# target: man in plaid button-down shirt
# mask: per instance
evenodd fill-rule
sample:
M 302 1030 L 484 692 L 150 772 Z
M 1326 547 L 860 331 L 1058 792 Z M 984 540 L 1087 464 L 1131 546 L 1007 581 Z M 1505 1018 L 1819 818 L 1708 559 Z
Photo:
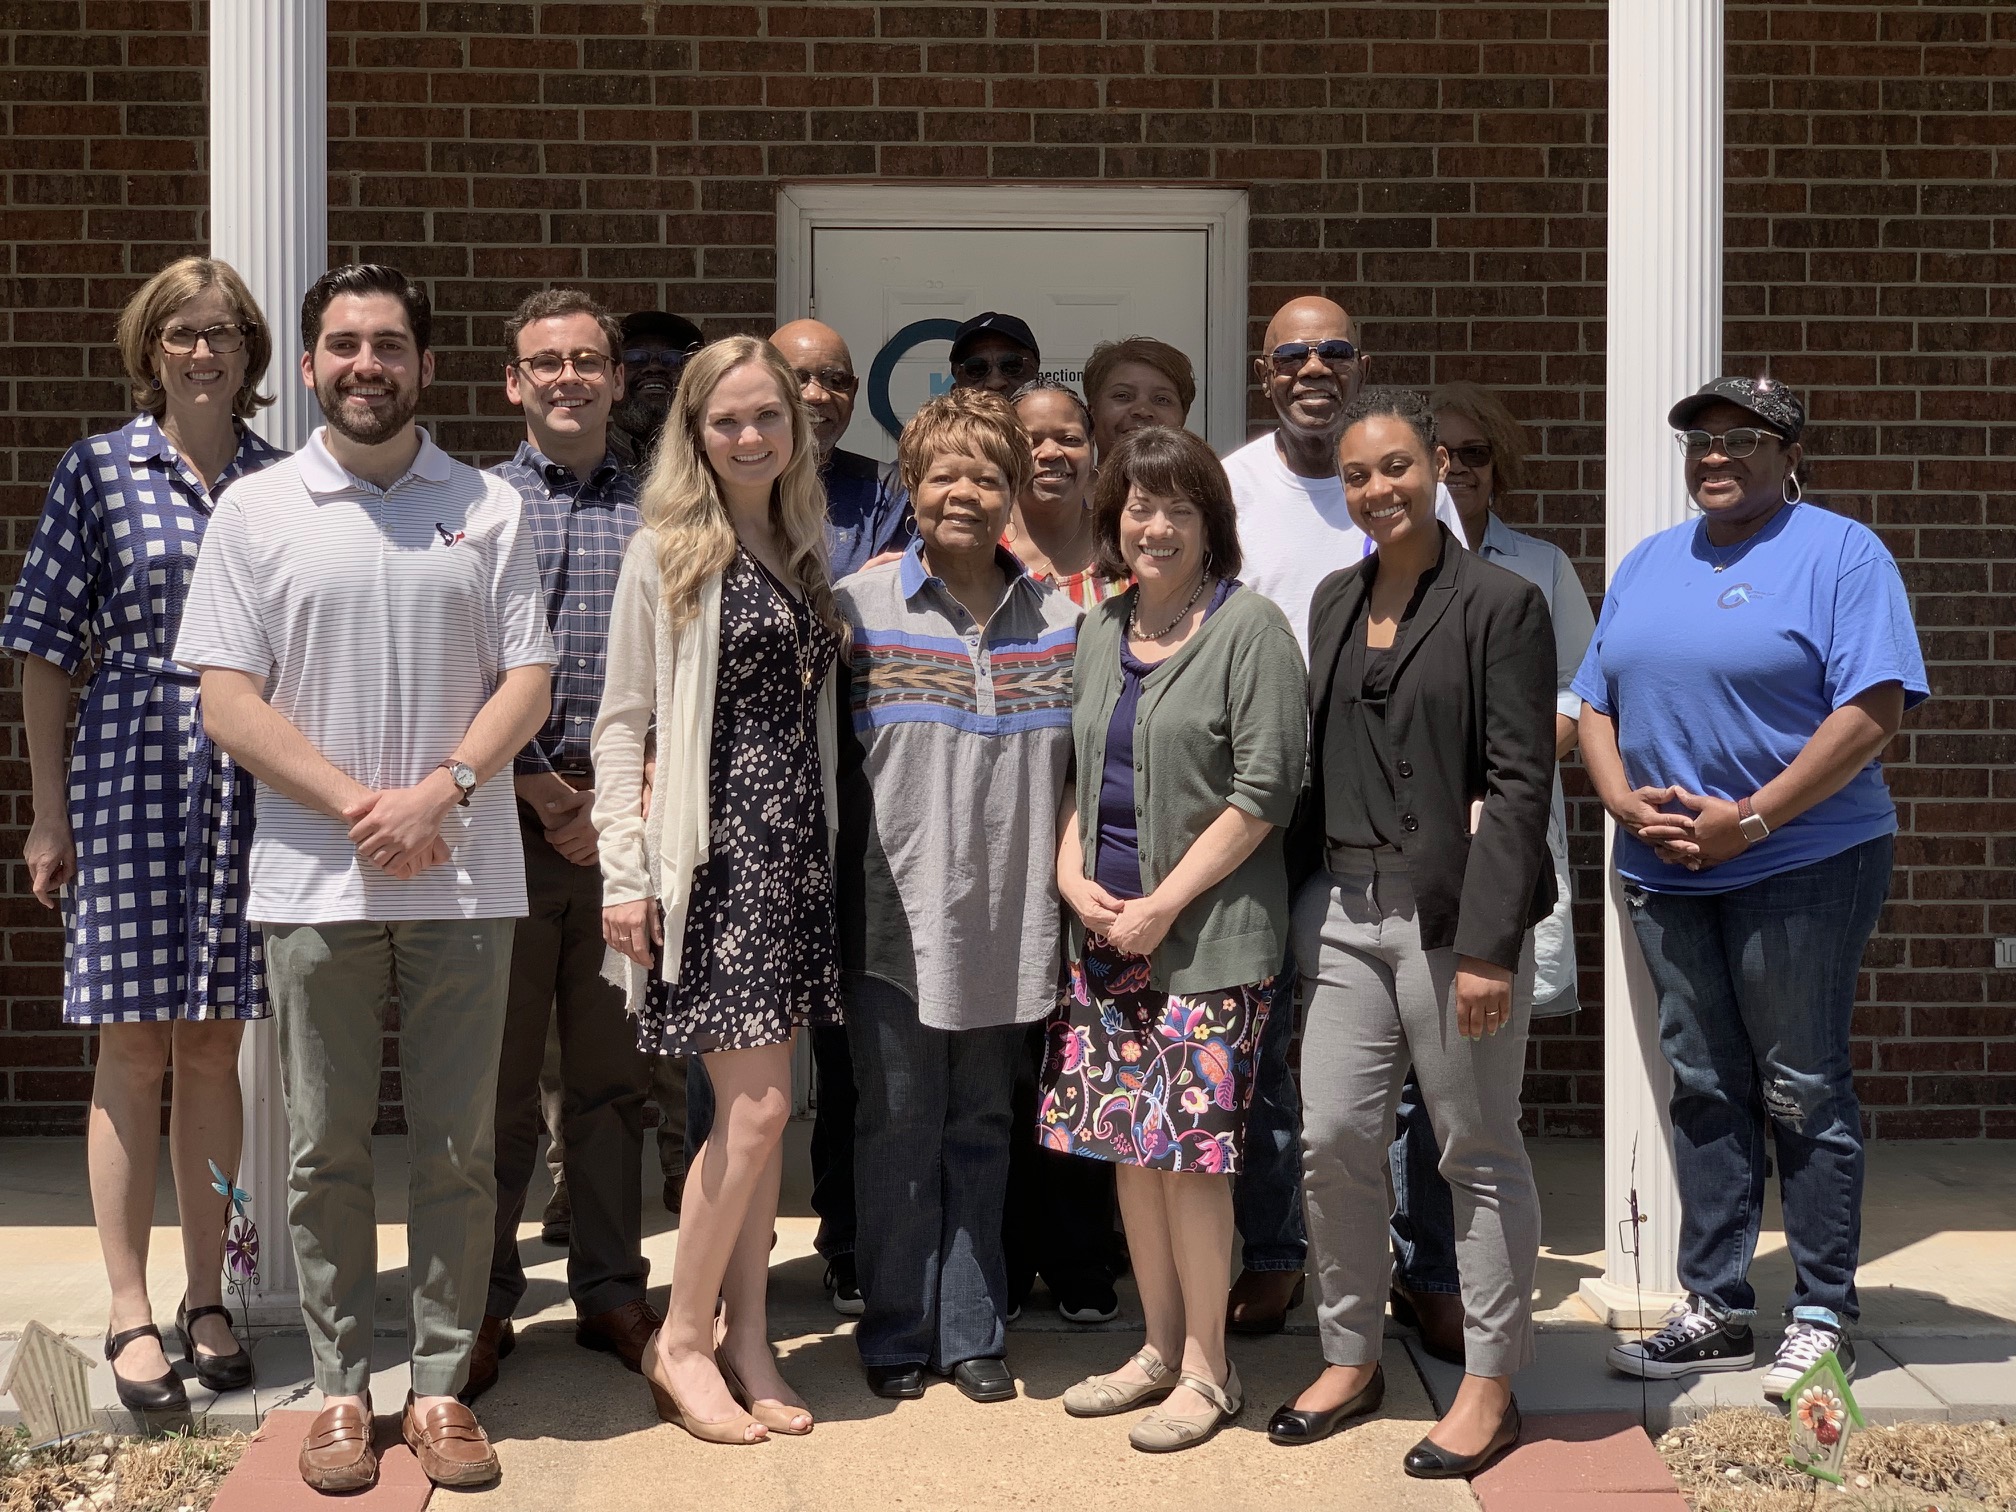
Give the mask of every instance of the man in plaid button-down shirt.
M 641 1053 L 620 991 L 602 979 L 601 895 L 589 741 L 601 696 L 611 603 L 628 541 L 640 525 L 635 482 L 609 451 L 609 410 L 623 390 L 619 327 L 604 309 L 576 290 L 547 290 L 528 297 L 507 324 L 506 394 L 525 413 L 527 436 L 514 457 L 491 470 L 517 488 L 536 553 L 548 624 L 558 653 L 549 719 L 516 760 L 515 777 L 530 910 L 514 934 L 510 997 L 497 1088 L 496 1137 L 497 1216 L 488 1299 L 464 1397 L 472 1399 L 496 1382 L 499 1359 L 513 1347 L 510 1318 L 527 1287 L 516 1238 L 537 1151 L 539 1078 L 551 1024 L 560 1048 L 561 1142 L 572 1212 L 568 1283 L 577 1311 L 578 1342 L 617 1355 L 633 1370 L 658 1320 L 644 1299 L 647 1267 L 641 1253 L 642 1110 L 650 1087 L 652 1059 Z

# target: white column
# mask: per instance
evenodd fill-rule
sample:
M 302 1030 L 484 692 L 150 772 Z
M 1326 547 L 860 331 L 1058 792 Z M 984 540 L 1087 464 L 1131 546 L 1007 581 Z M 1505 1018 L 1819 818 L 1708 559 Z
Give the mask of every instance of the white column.
M 1688 502 L 1665 414 L 1672 404 L 1720 371 L 1722 303 L 1723 0 L 1611 0 L 1609 26 L 1606 554 L 1610 575 L 1637 542 L 1686 518 Z M 1667 1108 L 1671 1078 L 1658 1044 L 1656 1003 L 1613 871 L 1609 871 L 1605 906 L 1605 1275 L 1582 1283 L 1583 1299 L 1615 1326 L 1661 1312 L 1679 1293 L 1676 1265 L 1678 1210 Z M 1633 1190 L 1639 1215 L 1633 1260 Z M 1606 819 L 1606 853 L 1615 830 Z
M 289 450 L 303 444 L 319 415 L 299 376 L 299 310 L 303 294 L 327 266 L 326 0 L 212 0 L 210 7 L 210 223 L 212 255 L 228 262 L 244 277 L 270 325 L 273 347 L 266 388 L 278 401 L 251 422 L 268 440 Z M 245 1116 L 239 1185 L 249 1193 L 249 1210 L 260 1236 L 259 1283 L 243 1301 L 251 1323 L 299 1325 L 298 1279 L 286 1223 L 287 1127 L 280 1092 L 277 1034 L 271 1020 L 248 1026 L 239 1063 Z

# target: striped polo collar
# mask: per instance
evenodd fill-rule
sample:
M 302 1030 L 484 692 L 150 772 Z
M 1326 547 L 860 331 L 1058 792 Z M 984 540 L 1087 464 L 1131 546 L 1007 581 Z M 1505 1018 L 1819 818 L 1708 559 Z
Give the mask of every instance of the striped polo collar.
M 416 427 L 420 442 L 418 452 L 404 475 L 389 488 L 382 489 L 350 474 L 333 456 L 325 442 L 326 427 L 318 427 L 296 456 L 300 476 L 305 487 L 314 495 L 332 495 L 358 489 L 382 495 L 391 493 L 408 480 L 416 477 L 426 482 L 441 483 L 449 479 L 452 461 L 433 441 L 425 427 Z

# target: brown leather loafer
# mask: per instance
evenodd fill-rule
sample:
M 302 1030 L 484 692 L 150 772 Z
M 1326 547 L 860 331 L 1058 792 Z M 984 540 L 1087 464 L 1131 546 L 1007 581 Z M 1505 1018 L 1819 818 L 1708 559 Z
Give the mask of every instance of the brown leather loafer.
M 1464 1365 L 1464 1305 L 1459 1294 L 1417 1291 L 1395 1284 L 1390 1293 L 1391 1311 L 1396 1321 L 1416 1329 L 1422 1348 L 1433 1357 L 1457 1365 Z
M 324 1493 L 345 1493 L 371 1488 L 378 1480 L 378 1461 L 372 1445 L 373 1425 L 369 1408 L 345 1402 L 326 1407 L 312 1420 L 299 1451 L 298 1466 L 302 1480 L 310 1487 Z
M 418 1458 L 424 1474 L 437 1486 L 462 1487 L 490 1484 L 501 1475 L 498 1459 L 477 1419 L 466 1405 L 454 1400 L 437 1403 L 420 1414 L 410 1391 L 402 1418 L 402 1437 Z
M 486 1316 L 480 1326 L 471 1350 L 467 1383 L 457 1396 L 466 1404 L 472 1403 L 496 1384 L 499 1378 L 501 1361 L 515 1350 L 515 1333 L 511 1318 Z
M 640 1298 L 606 1312 L 577 1319 L 576 1339 L 581 1346 L 617 1355 L 629 1370 L 640 1374 L 642 1358 L 662 1320 L 644 1299 Z
M 1300 1271 L 1242 1271 L 1228 1294 L 1226 1327 L 1233 1334 L 1255 1336 L 1279 1333 L 1285 1326 L 1287 1313 L 1302 1302 L 1304 1291 L 1304 1274 Z

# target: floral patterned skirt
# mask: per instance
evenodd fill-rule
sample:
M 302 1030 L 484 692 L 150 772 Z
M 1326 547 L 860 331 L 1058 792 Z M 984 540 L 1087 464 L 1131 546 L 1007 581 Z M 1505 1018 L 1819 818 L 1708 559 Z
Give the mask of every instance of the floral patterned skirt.
M 1271 1002 L 1274 978 L 1192 996 L 1159 993 L 1151 987 L 1149 958 L 1122 953 L 1097 936 L 1088 936 L 1085 958 L 1072 964 L 1064 1000 L 1048 1034 L 1037 1138 L 1047 1149 L 1161 1170 L 1236 1175 L 1241 1166 L 1245 1117 L 1253 1086 L 1257 1045 Z

